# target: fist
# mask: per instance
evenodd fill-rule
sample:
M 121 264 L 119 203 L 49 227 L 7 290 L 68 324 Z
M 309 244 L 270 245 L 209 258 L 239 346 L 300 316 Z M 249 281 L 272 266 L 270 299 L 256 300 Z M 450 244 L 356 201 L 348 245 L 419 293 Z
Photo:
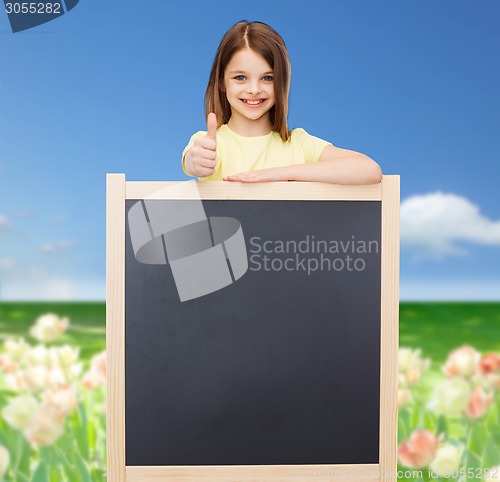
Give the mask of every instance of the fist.
M 207 118 L 207 132 L 206 136 L 198 138 L 194 141 L 194 145 L 187 151 L 185 158 L 185 167 L 187 172 L 191 175 L 199 177 L 205 177 L 214 173 L 216 164 L 216 137 L 217 121 L 215 113 L 210 113 Z

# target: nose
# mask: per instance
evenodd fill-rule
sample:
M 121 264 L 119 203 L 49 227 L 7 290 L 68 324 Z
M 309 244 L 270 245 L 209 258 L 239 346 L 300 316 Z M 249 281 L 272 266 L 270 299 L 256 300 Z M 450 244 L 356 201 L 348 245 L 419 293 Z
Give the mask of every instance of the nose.
M 247 93 L 251 95 L 256 95 L 262 92 L 262 90 L 261 88 L 258 80 L 253 81 L 247 83 Z

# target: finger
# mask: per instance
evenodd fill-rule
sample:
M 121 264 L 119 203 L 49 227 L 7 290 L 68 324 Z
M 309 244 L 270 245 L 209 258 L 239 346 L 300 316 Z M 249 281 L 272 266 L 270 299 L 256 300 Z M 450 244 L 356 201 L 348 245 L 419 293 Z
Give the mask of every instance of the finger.
M 200 163 L 200 167 L 214 169 L 216 165 L 216 161 L 211 160 L 207 159 L 202 159 Z
M 209 160 L 215 160 L 216 158 L 216 151 L 200 147 L 201 146 L 196 146 L 192 148 L 192 161 L 195 162 L 199 162 L 206 159 Z
M 197 138 L 196 145 L 204 149 L 208 149 L 214 151 L 216 150 L 216 141 L 208 137 L 208 134 L 206 137 L 202 137 L 198 139 Z
M 200 153 L 200 157 L 203 159 L 211 160 L 215 160 L 216 158 L 216 151 L 214 150 L 203 149 Z
M 215 142 L 216 140 L 217 120 L 216 115 L 213 113 L 209 113 L 208 117 L 207 118 L 207 137 Z

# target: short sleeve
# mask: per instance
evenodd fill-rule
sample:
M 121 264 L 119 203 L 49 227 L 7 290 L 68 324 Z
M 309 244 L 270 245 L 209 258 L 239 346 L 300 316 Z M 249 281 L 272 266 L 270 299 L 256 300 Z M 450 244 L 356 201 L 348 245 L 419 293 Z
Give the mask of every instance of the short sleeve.
M 322 152 L 326 146 L 333 144 L 320 138 L 311 135 L 307 133 L 303 128 L 297 128 L 292 131 L 292 140 L 297 143 L 303 153 L 304 159 L 306 163 L 311 163 L 318 162 Z
M 182 153 L 182 158 L 181 162 L 183 171 L 187 176 L 193 177 L 186 171 L 184 163 L 186 154 L 188 150 L 192 147 L 196 139 L 202 137 L 206 136 L 207 131 L 199 131 L 192 135 L 188 144 L 185 148 Z M 220 180 L 221 160 L 221 155 L 220 157 L 221 149 L 218 140 L 217 142 L 217 146 L 216 165 L 214 173 L 208 176 L 202 178 L 197 178 L 202 181 L 209 180 Z

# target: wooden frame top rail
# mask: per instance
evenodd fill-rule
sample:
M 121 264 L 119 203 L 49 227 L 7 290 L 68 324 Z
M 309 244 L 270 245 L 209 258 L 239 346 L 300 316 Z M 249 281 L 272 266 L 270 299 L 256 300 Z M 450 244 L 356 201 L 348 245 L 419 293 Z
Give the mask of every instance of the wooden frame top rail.
M 336 185 L 327 183 L 293 182 L 243 183 L 220 181 L 197 182 L 198 190 L 202 199 L 212 200 L 221 199 L 235 199 L 250 200 L 254 199 L 297 200 L 329 200 L 333 199 L 356 200 L 382 200 L 382 183 L 356 186 L 348 185 Z M 184 190 L 176 191 L 175 186 L 191 181 L 168 182 L 146 181 L 142 182 L 134 181 L 126 181 L 125 199 L 190 199 Z

